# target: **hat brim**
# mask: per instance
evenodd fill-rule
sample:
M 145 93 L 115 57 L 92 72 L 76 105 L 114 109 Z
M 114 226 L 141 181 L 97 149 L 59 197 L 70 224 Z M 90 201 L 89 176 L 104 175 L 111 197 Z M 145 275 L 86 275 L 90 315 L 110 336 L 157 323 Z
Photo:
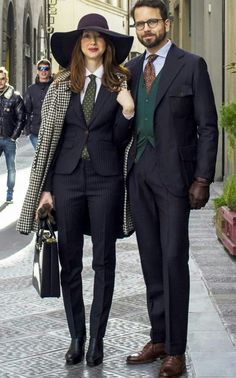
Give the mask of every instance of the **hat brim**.
M 53 55 L 55 59 L 61 67 L 66 68 L 70 65 L 72 52 L 74 48 L 76 42 L 79 37 L 84 30 L 89 30 L 96 31 L 102 34 L 109 39 L 112 43 L 115 49 L 115 55 L 117 63 L 120 64 L 124 62 L 129 53 L 132 46 L 133 40 L 133 36 L 128 36 L 99 27 L 94 27 L 88 26 L 90 27 L 77 28 L 79 29 L 69 32 L 56 32 L 52 35 L 51 40 L 51 50 Z

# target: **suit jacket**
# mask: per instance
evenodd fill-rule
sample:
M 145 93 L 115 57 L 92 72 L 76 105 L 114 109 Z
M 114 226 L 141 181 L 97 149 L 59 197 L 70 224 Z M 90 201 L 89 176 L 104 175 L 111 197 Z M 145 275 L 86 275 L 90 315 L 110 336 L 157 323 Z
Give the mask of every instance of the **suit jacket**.
M 130 121 L 123 116 L 121 108 L 116 99 L 118 93 L 109 91 L 102 85 L 98 94 L 93 111 L 91 120 L 89 125 L 86 124 L 80 98 L 80 94 L 73 93 L 70 100 L 70 104 L 65 117 L 65 122 L 57 151 L 54 168 L 55 173 L 66 174 L 70 174 L 78 164 L 83 147 L 86 144 L 95 170 L 98 175 L 109 176 L 117 175 L 122 173 L 122 158 L 120 151 L 124 142 L 128 135 Z
M 181 196 L 186 194 L 195 177 L 201 177 L 213 181 L 214 177 L 218 139 L 217 116 L 212 88 L 207 70 L 207 66 L 203 58 L 185 51 L 172 44 L 167 56 L 161 75 L 156 101 L 153 123 L 156 149 L 156 164 L 161 176 L 163 183 L 173 194 Z M 143 67 L 145 53 L 129 61 L 127 65 L 131 72 L 131 79 L 130 88 L 133 96 L 137 101 L 137 93 L 139 80 Z M 136 136 L 134 131 L 134 141 L 129 151 L 128 166 L 128 172 L 134 163 L 136 151 Z
M 26 194 L 21 212 L 20 217 L 17 223 L 17 230 L 23 233 L 27 234 L 33 230 L 37 230 L 37 223 L 35 220 L 35 215 L 42 191 L 45 189 L 45 182 L 47 178 L 49 170 L 53 164 L 54 159 L 58 144 L 63 140 L 63 128 L 66 115 L 71 99 L 70 81 L 68 77 L 71 73 L 63 72 L 51 85 L 45 98 L 42 108 L 42 122 L 39 133 L 37 147 L 31 170 L 29 186 Z M 125 139 L 127 139 L 130 132 L 128 128 L 130 121 L 124 118 L 116 100 L 117 94 L 109 91 L 103 87 L 101 87 L 96 103 L 90 124 L 90 132 L 95 135 L 91 139 L 91 145 L 89 148 L 93 162 L 98 156 L 97 168 L 100 174 L 110 174 L 114 168 L 117 174 L 122 172 L 121 168 L 116 171 L 116 160 L 117 156 L 113 150 L 117 151 L 118 146 L 122 145 Z M 64 156 L 65 169 L 63 173 L 69 173 L 73 167 L 69 162 L 70 154 L 76 151 L 78 158 L 88 135 L 88 130 L 83 117 L 83 113 L 80 105 L 78 103 L 78 116 L 81 121 L 77 125 L 78 133 L 83 136 L 77 145 L 73 143 L 73 134 L 69 140 L 72 147 L 68 156 Z M 92 152 L 92 147 L 97 143 L 103 145 Z M 104 150 L 105 158 L 112 161 L 104 161 L 101 151 L 102 147 Z M 57 168 L 62 170 L 63 162 Z M 104 134 L 102 131 L 104 127 Z

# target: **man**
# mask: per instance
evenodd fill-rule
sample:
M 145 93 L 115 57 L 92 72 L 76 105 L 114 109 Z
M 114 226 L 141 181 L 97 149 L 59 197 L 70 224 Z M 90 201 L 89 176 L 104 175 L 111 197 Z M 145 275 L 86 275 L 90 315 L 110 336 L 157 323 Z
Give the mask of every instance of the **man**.
M 19 137 L 24 126 L 24 105 L 23 100 L 19 92 L 15 91 L 13 87 L 8 83 L 8 72 L 4 67 L 0 67 L 0 157 L 3 151 L 5 156 L 6 161 L 7 171 L 7 190 L 6 203 L 12 203 L 13 199 L 13 192 L 15 184 L 15 178 L 16 172 L 15 167 L 16 141 L 18 137 Z
M 134 123 L 134 142 L 129 152 L 128 165 L 129 194 L 136 231 L 143 273 L 147 290 L 147 303 L 151 327 L 151 341 L 139 352 L 128 356 L 127 363 L 136 364 L 151 362 L 158 358 L 164 358 L 160 370 L 159 377 L 179 377 L 185 369 L 185 356 L 187 333 L 189 294 L 189 269 L 188 265 L 189 251 L 188 223 L 190 209 L 199 209 L 205 205 L 209 198 L 209 187 L 214 178 L 218 136 L 216 110 L 210 81 L 205 62 L 202 58 L 180 49 L 166 37 L 170 27 L 166 5 L 159 0 L 138 0 L 131 11 L 139 41 L 145 46 L 146 52 L 130 61 L 127 65 L 131 72 L 131 91 L 136 103 L 136 111 Z
M 25 104 L 26 112 L 26 121 L 25 132 L 29 137 L 34 149 L 36 148 L 39 130 L 41 123 L 41 112 L 42 104 L 48 89 L 53 80 L 51 76 L 51 64 L 49 60 L 45 59 L 40 59 L 37 64 L 37 74 L 36 78 L 35 83 L 29 86 L 26 92 L 24 100 Z

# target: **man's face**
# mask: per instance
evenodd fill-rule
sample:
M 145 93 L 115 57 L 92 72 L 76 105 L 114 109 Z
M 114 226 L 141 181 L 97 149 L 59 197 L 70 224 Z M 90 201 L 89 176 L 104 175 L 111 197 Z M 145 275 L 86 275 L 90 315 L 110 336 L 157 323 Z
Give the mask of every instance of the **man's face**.
M 135 24 L 149 21 L 153 20 L 154 22 L 150 22 L 150 26 L 148 23 L 145 23 L 143 29 L 136 28 L 137 37 L 142 44 L 150 51 L 155 51 L 162 47 L 167 41 L 166 35 L 170 28 L 170 20 L 163 20 L 161 16 L 159 8 L 153 8 L 144 6 L 135 9 L 134 18 Z
M 42 63 L 42 64 L 39 65 L 38 68 L 37 72 L 39 79 L 40 82 L 47 82 L 49 79 L 51 75 L 51 73 L 50 66 L 47 65 Z
M 4 73 L 0 73 L 0 91 L 3 91 L 7 86 L 7 79 L 5 74 Z

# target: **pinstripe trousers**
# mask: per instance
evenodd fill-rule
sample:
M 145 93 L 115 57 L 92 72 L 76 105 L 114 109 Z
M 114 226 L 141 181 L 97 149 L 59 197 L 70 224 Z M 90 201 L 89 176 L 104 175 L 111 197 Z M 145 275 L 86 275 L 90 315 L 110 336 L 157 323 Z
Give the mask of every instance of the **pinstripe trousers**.
M 83 255 L 84 227 L 89 216 L 91 235 L 93 247 L 92 254 L 92 267 L 95 273 L 92 305 L 90 315 L 90 337 L 100 338 L 104 337 L 113 295 L 115 274 L 115 246 L 120 220 L 122 215 L 123 195 L 123 175 L 109 176 L 100 176 L 94 171 L 91 160 L 81 160 L 72 174 L 53 174 L 53 193 L 55 197 L 55 205 L 57 216 L 58 233 L 59 255 L 62 268 L 61 275 L 61 282 L 65 309 L 71 337 L 79 337 L 86 334 L 85 323 L 85 310 L 84 306 L 81 274 L 83 267 L 82 259 Z

